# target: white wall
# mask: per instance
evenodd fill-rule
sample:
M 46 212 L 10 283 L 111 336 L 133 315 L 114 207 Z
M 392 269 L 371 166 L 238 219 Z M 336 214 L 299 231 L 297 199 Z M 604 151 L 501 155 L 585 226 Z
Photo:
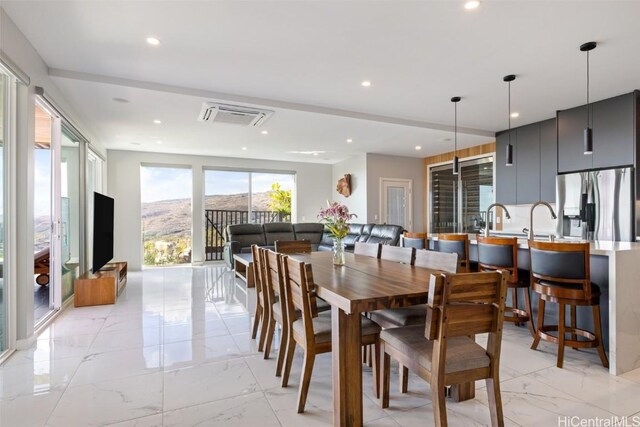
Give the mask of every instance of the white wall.
M 270 161 L 247 159 L 212 157 L 110 150 L 107 157 L 108 179 L 108 194 L 115 198 L 115 215 L 114 260 L 128 261 L 130 270 L 140 270 L 142 265 L 140 165 L 163 165 L 188 166 L 192 168 L 193 176 L 193 191 L 192 204 L 193 214 L 192 259 L 194 263 L 202 262 L 204 258 L 203 224 L 204 210 L 204 189 L 203 168 L 216 167 L 226 169 L 285 171 L 296 172 L 296 202 L 293 207 L 292 222 L 315 222 L 318 211 L 332 196 L 329 185 L 332 177 L 332 166 L 320 164 Z
M 370 153 L 366 155 L 367 159 L 366 165 L 367 169 L 367 222 L 374 223 L 380 222 L 380 178 L 412 179 L 413 228 L 413 232 L 423 232 L 423 225 L 426 221 L 423 202 L 423 179 L 425 167 L 424 164 L 424 159 L 396 156 L 373 154 Z
M 333 179 L 331 183 L 332 196 L 329 200 L 337 201 L 347 206 L 351 213 L 355 213 L 358 217 L 352 222 L 363 223 L 367 222 L 367 158 L 365 153 L 361 155 L 352 157 L 341 162 L 333 165 L 332 172 Z M 346 174 L 351 174 L 351 195 L 347 198 L 338 193 L 336 189 L 338 180 L 342 178 Z

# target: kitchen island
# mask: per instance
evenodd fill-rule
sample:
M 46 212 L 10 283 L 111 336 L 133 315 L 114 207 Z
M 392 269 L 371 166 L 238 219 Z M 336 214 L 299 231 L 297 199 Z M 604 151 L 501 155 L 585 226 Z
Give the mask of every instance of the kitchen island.
M 618 375 L 640 368 L 640 243 L 626 242 L 593 241 L 590 246 L 591 280 L 600 286 L 602 294 L 600 303 L 601 307 L 605 345 L 608 354 L 611 374 Z M 518 266 L 522 269 L 529 270 L 529 261 L 528 244 L 526 238 L 518 238 Z M 477 246 L 476 235 L 470 233 L 470 259 L 477 262 Z M 579 307 L 578 322 L 588 329 L 593 326 L 589 315 L 581 315 Z M 556 310 L 557 304 L 547 304 L 547 317 L 549 322 L 557 322 L 557 314 L 550 310 L 553 305 Z M 437 248 L 437 235 L 429 235 L 429 245 L 432 250 Z M 537 299 L 534 293 L 532 299 L 534 312 L 537 311 Z M 564 242 L 580 242 L 573 240 L 556 240 Z M 504 233 L 494 234 L 505 237 Z

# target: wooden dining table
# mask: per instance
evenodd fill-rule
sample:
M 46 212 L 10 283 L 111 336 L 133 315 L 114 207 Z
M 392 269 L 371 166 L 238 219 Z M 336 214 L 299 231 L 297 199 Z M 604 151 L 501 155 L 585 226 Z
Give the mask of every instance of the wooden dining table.
M 317 288 L 317 295 L 332 305 L 332 373 L 333 395 L 333 426 L 363 426 L 361 329 L 362 313 L 369 312 L 380 309 L 403 307 L 427 302 L 430 275 L 439 271 L 349 253 L 345 254 L 345 266 L 334 266 L 332 252 L 314 252 L 306 255 L 293 255 L 294 258 L 312 265 L 313 280 Z M 464 393 L 458 393 L 459 401 L 474 397 Z M 464 389 L 471 390 L 473 386 L 466 385 Z

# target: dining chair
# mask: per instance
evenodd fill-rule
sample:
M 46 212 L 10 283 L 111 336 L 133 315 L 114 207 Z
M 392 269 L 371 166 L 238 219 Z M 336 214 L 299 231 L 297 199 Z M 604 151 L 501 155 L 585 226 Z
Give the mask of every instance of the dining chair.
M 508 272 L 482 272 L 478 273 L 432 275 L 430 280 L 428 308 L 425 326 L 412 326 L 382 330 L 380 336 L 383 362 L 382 391 L 381 403 L 383 408 L 389 407 L 390 357 L 392 357 L 430 383 L 435 426 L 447 426 L 445 387 L 449 385 L 464 384 L 485 378 L 492 426 L 504 426 L 499 379 L 500 353 Z M 488 339 L 485 347 L 475 342 L 473 335 L 488 333 Z
M 261 248 L 260 253 L 263 265 L 264 273 L 264 287 L 269 303 L 269 308 L 270 314 L 268 317 L 269 321 L 267 326 L 264 353 L 264 359 L 268 359 L 269 357 L 276 324 L 280 324 L 282 332 L 281 337 L 285 336 L 288 328 L 287 313 L 283 306 L 283 298 L 284 296 L 282 274 L 279 265 L 279 254 L 273 251 L 267 249 Z M 277 362 L 276 375 L 281 372 L 283 353 L 283 342 L 281 341 Z
M 376 258 L 380 258 L 382 244 L 376 243 L 356 242 L 354 248 L 354 254 Z
M 293 321 L 286 351 L 286 356 L 282 378 L 282 386 L 287 387 L 296 343 L 304 351 L 304 360 L 299 388 L 297 412 L 301 414 L 304 410 L 316 355 L 331 351 L 331 312 L 318 313 L 315 309 L 316 297 L 311 264 L 306 264 L 287 256 L 282 256 L 282 263 L 288 313 L 291 317 L 296 309 L 300 311 L 301 317 Z M 361 325 L 362 341 L 363 346 L 374 344 L 375 348 L 373 373 L 374 392 L 379 393 L 379 339 L 380 327 L 368 319 L 362 317 Z
M 297 240 L 291 241 L 277 240 L 274 242 L 275 248 L 275 252 L 283 254 L 307 254 L 312 252 L 312 243 L 308 240 Z
M 470 272 L 469 247 L 469 238 L 468 234 L 438 234 L 437 251 L 441 252 L 456 253 L 458 256 L 458 264 L 459 262 L 458 272 Z
M 530 284 L 529 277 L 523 278 L 519 275 L 518 264 L 518 247 L 517 238 L 495 237 L 485 237 L 478 235 L 477 237 L 478 263 L 479 271 L 490 271 L 505 270 L 510 272 L 510 279 L 507 283 L 507 287 L 511 290 L 511 306 L 505 306 L 505 321 L 512 322 L 518 326 L 526 322 L 531 335 L 535 338 L 535 329 L 533 320 L 530 293 L 529 292 Z M 519 289 L 522 293 L 524 298 L 524 307 L 519 309 L 518 298 L 518 293 Z
M 426 304 L 415 305 L 391 309 L 381 309 L 370 313 L 370 318 L 384 329 L 415 325 L 422 325 L 425 323 L 427 308 Z M 434 270 L 439 270 L 442 272 L 455 274 L 458 267 L 457 254 L 440 252 L 425 250 L 417 250 L 415 254 L 415 259 L 414 266 Z M 408 392 L 408 368 L 401 365 L 399 368 L 399 389 L 402 394 Z
M 406 247 L 412 247 L 416 249 L 416 250 L 429 248 L 427 244 L 428 240 L 426 234 L 427 233 L 420 233 L 404 232 L 401 238 L 400 243 L 401 241 L 401 246 Z
M 267 333 L 267 329 L 269 322 L 269 317 L 271 313 L 269 302 L 267 298 L 267 293 L 263 291 L 264 277 L 264 270 L 259 246 L 254 244 L 251 248 L 253 268 L 254 281 L 256 293 L 256 307 L 252 332 L 252 339 L 255 339 L 257 335 L 258 329 L 260 329 L 260 335 L 258 343 L 258 350 L 263 352 L 265 340 Z
M 531 348 L 535 351 L 541 339 L 558 344 L 557 367 L 561 369 L 563 365 L 564 347 L 568 346 L 575 349 L 596 347 L 604 367 L 610 366 L 604 349 L 600 310 L 600 287 L 590 281 L 590 243 L 580 243 L 538 242 L 529 240 L 530 260 L 531 289 L 538 294 L 538 318 L 536 332 Z M 594 332 L 578 328 L 576 322 L 576 306 L 586 306 L 592 308 Z M 545 302 L 558 303 L 558 325 L 544 325 Z M 566 326 L 565 305 L 570 305 L 570 327 Z M 566 334 L 570 334 L 571 339 L 566 339 Z
M 413 265 L 415 258 L 416 249 L 412 247 L 402 247 L 387 245 L 382 245 L 380 259 L 387 260 L 406 264 Z

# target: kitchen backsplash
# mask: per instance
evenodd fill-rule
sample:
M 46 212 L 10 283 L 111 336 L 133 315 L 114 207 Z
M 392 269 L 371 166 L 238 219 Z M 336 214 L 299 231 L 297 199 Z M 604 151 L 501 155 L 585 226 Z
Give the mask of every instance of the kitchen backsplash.
M 511 216 L 511 220 L 506 220 L 503 212 L 502 221 L 503 225 L 502 230 L 512 232 L 521 232 L 524 227 L 529 228 L 529 219 L 531 204 L 527 205 L 506 205 Z M 547 207 L 543 206 L 537 206 L 534 212 L 534 230 L 536 234 L 554 234 L 556 230 L 556 220 L 552 219 L 551 215 Z M 550 204 L 556 212 L 556 207 L 555 203 Z

